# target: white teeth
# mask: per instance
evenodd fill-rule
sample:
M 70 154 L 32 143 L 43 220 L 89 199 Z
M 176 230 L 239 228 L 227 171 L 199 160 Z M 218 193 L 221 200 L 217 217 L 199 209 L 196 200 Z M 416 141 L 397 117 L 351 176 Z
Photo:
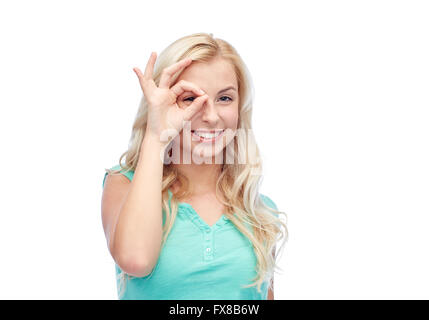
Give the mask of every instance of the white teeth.
M 224 131 L 219 131 L 215 133 L 209 133 L 194 131 L 195 134 L 203 138 L 207 139 L 211 139 L 216 137 L 222 133 Z

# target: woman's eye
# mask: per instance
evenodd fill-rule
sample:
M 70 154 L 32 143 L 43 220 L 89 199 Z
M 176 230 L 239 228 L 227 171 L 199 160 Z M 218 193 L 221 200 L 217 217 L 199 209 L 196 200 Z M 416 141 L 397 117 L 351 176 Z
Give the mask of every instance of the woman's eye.
M 223 96 L 220 98 L 227 98 L 230 100 L 221 100 L 224 101 L 231 101 L 233 100 L 229 97 L 227 96 Z
M 230 101 L 234 100 L 233 99 L 227 96 L 223 96 L 219 99 L 221 99 L 221 101 L 225 102 Z M 192 96 L 190 97 L 186 98 L 182 101 L 192 101 L 196 98 Z M 222 99 L 224 98 L 228 98 L 226 100 Z M 188 99 L 193 99 L 191 100 Z

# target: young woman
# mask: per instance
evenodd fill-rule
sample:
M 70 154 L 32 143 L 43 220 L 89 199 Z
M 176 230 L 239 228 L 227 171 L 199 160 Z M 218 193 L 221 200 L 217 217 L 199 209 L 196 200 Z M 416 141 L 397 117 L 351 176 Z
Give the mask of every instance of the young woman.
M 115 262 L 119 299 L 176 299 L 180 300 L 203 299 L 273 299 L 273 276 L 278 255 L 275 248 L 276 242 L 283 238 L 281 249 L 287 238 L 286 223 L 279 218 L 282 213 L 269 197 L 258 192 L 262 178 L 259 152 L 251 129 L 252 87 L 249 73 L 239 54 L 229 43 L 205 33 L 198 33 L 176 40 L 158 56 L 152 52 L 144 72 L 134 69 L 144 94 L 135 120 L 128 150 L 119 157 L 119 164 L 107 169 L 103 181 L 102 220 L 109 250 Z

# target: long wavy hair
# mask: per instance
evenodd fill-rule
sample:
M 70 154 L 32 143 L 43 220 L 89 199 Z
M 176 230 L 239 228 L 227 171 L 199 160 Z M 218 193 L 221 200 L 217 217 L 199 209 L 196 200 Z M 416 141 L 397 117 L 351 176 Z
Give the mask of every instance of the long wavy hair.
M 195 61 L 208 62 L 216 58 L 221 58 L 231 63 L 235 71 L 238 83 L 239 101 L 239 112 L 238 129 L 245 129 L 247 135 L 235 135 L 233 141 L 233 163 L 224 163 L 216 184 L 216 195 L 226 208 L 226 215 L 239 231 L 251 241 L 257 261 L 256 271 L 257 275 L 251 284 L 244 287 L 256 286 L 259 293 L 263 282 L 268 281 L 271 289 L 271 282 L 275 269 L 280 269 L 276 262 L 288 237 L 286 213 L 274 209 L 267 205 L 260 196 L 259 190 L 262 179 L 262 161 L 251 127 L 252 108 L 254 93 L 251 77 L 245 64 L 233 46 L 224 40 L 215 37 L 210 33 L 197 33 L 180 38 L 169 45 L 157 58 L 154 68 L 154 81 L 158 86 L 163 69 L 185 58 L 190 57 Z M 171 164 L 164 164 L 162 183 L 162 205 L 164 217 L 162 245 L 163 247 L 176 218 L 179 202 L 188 196 L 190 192 L 188 179 L 174 168 Z M 146 129 L 148 113 L 148 104 L 143 94 L 134 123 L 128 149 L 119 158 L 120 169 L 116 170 L 104 169 L 111 174 L 119 174 L 120 170 L 135 171 L 139 157 L 140 150 Z M 128 280 L 134 277 L 122 271 L 118 274 L 119 286 L 122 293 Z M 173 193 L 169 204 L 169 197 L 168 190 L 176 181 L 180 187 Z M 275 250 L 276 243 L 283 239 L 279 250 Z M 252 154 L 247 154 L 248 144 L 251 144 Z M 229 144 L 223 151 L 225 160 L 227 149 L 231 150 Z M 174 85 L 179 73 L 172 78 Z M 249 160 L 244 163 L 238 160 L 243 158 Z M 284 215 L 285 221 L 281 219 L 280 215 Z M 121 163 L 124 157 L 126 162 Z

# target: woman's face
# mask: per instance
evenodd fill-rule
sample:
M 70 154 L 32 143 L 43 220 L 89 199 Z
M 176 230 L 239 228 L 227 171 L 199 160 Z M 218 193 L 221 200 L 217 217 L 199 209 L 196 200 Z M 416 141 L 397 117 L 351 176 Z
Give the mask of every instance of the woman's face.
M 181 73 L 176 82 L 183 80 L 191 82 L 204 91 L 208 96 L 208 98 L 197 113 L 190 119 L 190 123 L 188 123 L 180 133 L 174 143 L 180 143 L 180 149 L 184 156 L 188 154 L 184 163 L 189 163 L 192 156 L 192 162 L 220 163 L 224 163 L 225 159 L 220 162 L 215 157 L 221 157 L 223 149 L 233 140 L 238 125 L 239 111 L 239 102 L 238 85 L 234 69 L 230 63 L 223 59 L 217 58 L 207 63 L 198 61 L 194 62 Z M 177 98 L 177 103 L 180 108 L 187 108 L 197 96 L 191 92 L 185 92 Z M 220 136 L 213 136 L 208 132 L 204 135 L 204 131 L 218 131 L 222 132 Z M 196 158 L 201 159 L 195 162 Z

